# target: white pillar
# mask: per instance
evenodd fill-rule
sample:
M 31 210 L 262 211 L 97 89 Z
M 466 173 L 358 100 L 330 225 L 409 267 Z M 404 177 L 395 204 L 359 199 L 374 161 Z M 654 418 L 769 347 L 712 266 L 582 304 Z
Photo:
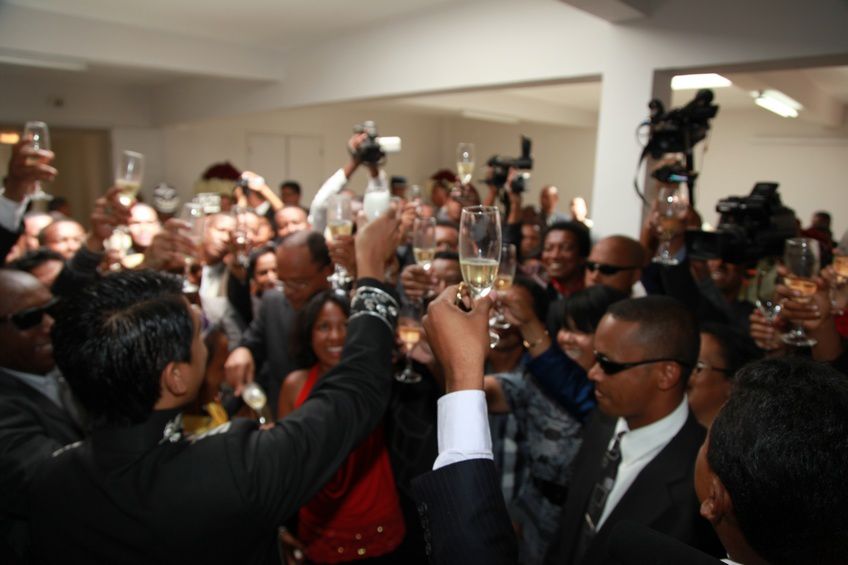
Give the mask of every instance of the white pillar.
M 649 117 L 648 102 L 656 96 L 666 104 L 670 96 L 667 73 L 656 73 L 657 79 L 655 88 L 655 73 L 651 65 L 634 53 L 624 53 L 617 51 L 620 57 L 615 63 L 607 65 L 607 70 L 603 75 L 596 151 L 594 181 L 590 215 L 594 222 L 593 236 L 598 238 L 615 234 L 622 234 L 638 238 L 642 215 L 642 203 L 633 188 L 633 180 L 642 146 L 637 139 L 636 131 L 639 124 Z M 645 177 L 639 175 L 640 188 L 644 189 Z

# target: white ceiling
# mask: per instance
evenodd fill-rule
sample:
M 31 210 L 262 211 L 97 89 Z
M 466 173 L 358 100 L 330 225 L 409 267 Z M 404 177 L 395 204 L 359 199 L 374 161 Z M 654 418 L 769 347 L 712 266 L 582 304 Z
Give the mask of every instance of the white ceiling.
M 31 19 L 50 15 L 66 19 L 55 20 L 81 34 L 86 30 L 128 35 L 137 32 L 139 49 L 101 58 L 92 57 L 77 62 L 85 65 L 85 71 L 77 72 L 12 65 L 0 62 L 0 77 L 72 84 L 127 86 L 152 88 L 197 77 L 214 76 L 220 79 L 278 81 L 286 74 L 284 54 L 356 30 L 373 26 L 402 25 L 411 17 L 460 4 L 478 3 L 485 10 L 485 0 L 167 0 L 0 0 L 0 19 L 12 9 L 24 10 Z M 379 102 L 418 111 L 439 114 L 459 114 L 470 111 L 482 112 L 496 118 L 579 127 L 595 127 L 601 94 L 600 79 L 559 84 L 410 97 Z M 727 74 L 735 86 L 716 91 L 717 102 L 726 109 L 754 107 L 749 91 L 772 87 L 784 92 L 805 104 L 800 118 L 831 126 L 842 124 L 848 99 L 848 66 L 774 72 Z M 562 0 L 580 8 L 604 12 L 607 19 L 626 18 L 646 11 L 649 0 Z M 156 41 L 178 61 L 169 66 L 160 56 L 140 53 Z M 679 106 L 691 100 L 693 91 L 674 92 L 671 106 Z M 229 50 L 240 50 L 240 58 L 224 61 Z M 242 69 L 241 60 L 256 62 L 254 68 Z M 186 38 L 194 38 L 195 44 L 185 45 Z M 54 59 L 61 60 L 63 53 L 54 52 Z M 223 43 L 226 48 L 215 51 Z
M 432 9 L 447 4 L 454 5 L 475 0 L 284 0 L 6 0 L 9 4 L 61 14 L 220 41 L 284 50 L 319 41 L 323 38 L 361 27 L 411 15 L 419 11 Z

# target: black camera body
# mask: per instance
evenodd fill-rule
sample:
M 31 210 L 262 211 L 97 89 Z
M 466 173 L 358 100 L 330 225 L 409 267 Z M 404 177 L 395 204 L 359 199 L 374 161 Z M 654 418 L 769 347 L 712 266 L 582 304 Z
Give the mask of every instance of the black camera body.
M 357 134 L 363 133 L 367 134 L 367 138 L 360 144 L 353 156 L 362 163 L 371 164 L 380 164 L 385 158 L 387 153 L 392 153 L 400 151 L 400 147 L 401 141 L 399 137 L 382 137 L 378 136 L 377 129 L 375 122 L 370 120 L 354 126 L 353 132 Z
M 712 103 L 714 96 L 713 92 L 707 88 L 698 91 L 694 99 L 682 107 L 665 112 L 663 105 L 659 100 L 655 99 L 648 104 L 651 111 L 650 124 L 650 138 L 646 150 L 655 159 L 661 158 L 663 154 L 679 152 L 690 152 L 692 147 L 705 138 L 710 128 L 709 120 L 716 116 L 719 106 Z
M 529 137 L 521 136 L 521 156 L 516 158 L 503 157 L 498 155 L 494 155 L 487 161 L 487 165 L 492 168 L 492 177 L 487 182 L 499 189 L 505 186 L 507 180 L 510 168 L 514 168 L 522 171 L 530 171 L 533 167 L 533 159 L 531 153 L 532 141 Z M 510 190 L 515 193 L 523 193 L 526 189 L 525 175 L 519 175 L 513 181 L 510 186 Z
M 752 264 L 765 257 L 778 257 L 783 254 L 784 243 L 786 239 L 794 236 L 796 230 L 795 215 L 793 211 L 783 205 L 777 190 L 778 184 L 770 182 L 757 182 L 749 196 L 733 196 L 720 200 L 715 207 L 720 216 L 719 224 L 715 232 L 691 231 L 686 233 L 687 252 L 691 258 L 703 260 L 718 258 L 730 263 L 739 264 Z

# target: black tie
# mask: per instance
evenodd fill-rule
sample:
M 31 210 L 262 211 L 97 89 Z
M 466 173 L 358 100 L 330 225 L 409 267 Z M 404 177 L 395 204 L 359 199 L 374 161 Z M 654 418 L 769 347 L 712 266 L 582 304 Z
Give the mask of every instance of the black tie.
M 603 457 L 597 482 L 594 486 L 588 502 L 584 519 L 574 556 L 573 562 L 578 563 L 585 553 L 598 529 L 597 525 L 603 513 L 606 502 L 615 482 L 619 464 L 621 460 L 620 441 L 625 431 L 621 431 L 615 435 L 614 441 Z

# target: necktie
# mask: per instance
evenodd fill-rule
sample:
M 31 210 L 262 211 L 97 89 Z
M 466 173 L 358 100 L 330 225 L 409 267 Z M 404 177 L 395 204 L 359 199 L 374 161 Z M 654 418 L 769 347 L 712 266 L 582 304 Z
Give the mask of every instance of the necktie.
M 595 535 L 598 529 L 597 525 L 603 513 L 606 502 L 615 482 L 619 464 L 621 460 L 620 441 L 625 431 L 617 433 L 612 444 L 603 456 L 597 482 L 594 486 L 588 502 L 580 535 L 575 551 L 573 562 L 579 562 Z

